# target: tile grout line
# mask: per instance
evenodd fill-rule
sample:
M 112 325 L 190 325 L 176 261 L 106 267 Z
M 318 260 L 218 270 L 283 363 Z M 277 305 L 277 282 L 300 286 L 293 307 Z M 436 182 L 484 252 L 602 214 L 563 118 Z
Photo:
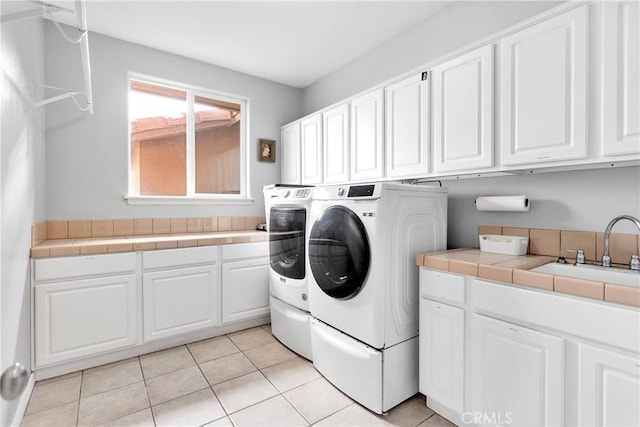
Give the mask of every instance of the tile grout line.
M 139 365 L 142 377 L 142 380 L 144 384 L 147 401 L 149 403 L 149 407 L 148 408 L 151 414 L 152 420 L 154 427 L 156 426 L 155 414 L 154 413 L 151 405 L 147 384 L 147 380 L 144 373 L 144 369 L 142 368 L 141 357 L 137 356 L 138 365 Z
M 142 376 L 142 381 L 138 381 L 128 384 L 117 387 L 98 393 L 88 396 L 88 398 L 102 394 L 107 393 L 127 387 L 140 382 L 144 382 L 145 393 L 147 396 L 147 401 L 149 404 L 148 408 L 144 408 L 123 414 L 121 414 L 115 418 L 109 419 L 98 425 L 101 425 L 112 422 L 119 419 L 133 414 L 141 411 L 145 409 L 149 409 L 152 413 L 152 417 L 155 427 L 155 419 L 151 410 L 150 400 L 148 394 L 148 390 L 146 385 L 146 381 L 144 377 L 144 373 L 138 356 L 136 356 L 141 372 Z M 78 427 L 79 427 L 79 415 L 78 417 Z M 83 378 L 84 376 L 84 370 L 83 372 Z
M 77 401 L 76 422 L 76 427 L 79 426 L 80 407 L 82 392 L 82 387 L 84 375 L 84 371 L 83 369 L 80 373 L 80 384 Z
M 188 345 L 184 345 L 187 347 L 187 350 L 193 359 L 201 374 L 205 380 L 209 388 L 213 394 L 218 403 L 222 409 L 226 417 L 230 419 L 229 414 L 222 404 L 219 398 L 213 389 L 213 386 L 209 382 L 200 365 L 196 359 Z M 204 425 L 218 420 L 224 418 L 220 416 L 220 418 L 208 421 Z M 200 391 L 205 389 L 201 389 L 188 394 L 192 394 Z M 218 358 L 211 360 L 217 360 Z M 234 345 L 236 344 L 231 341 Z M 226 333 L 224 336 L 226 337 Z
M 275 397 L 279 395 L 283 397 L 306 422 L 307 420 L 307 426 L 311 425 L 304 415 L 299 412 L 298 410 L 270 380 L 262 371 L 246 354 L 246 352 L 260 347 L 255 347 L 244 350 L 240 349 L 230 336 L 226 336 L 240 351 L 243 355 L 257 370 L 237 377 L 238 378 L 251 374 L 254 372 L 259 372 L 262 376 L 277 392 L 276 396 L 272 396 L 254 403 L 246 407 L 227 414 L 232 423 L 234 423 L 230 416 L 231 415 L 259 404 Z M 268 331 L 263 327 L 265 325 L 260 325 L 259 328 L 260 328 L 274 338 L 278 343 L 282 345 L 273 335 L 272 332 Z M 265 367 L 264 369 L 281 364 L 294 359 L 290 359 Z M 298 354 L 296 357 L 300 357 Z
M 242 351 L 227 333 L 221 336 L 223 336 L 233 344 L 233 348 L 235 349 L 247 359 L 255 369 L 255 371 L 230 379 L 220 383 L 219 384 L 257 372 L 260 372 L 261 376 L 273 387 L 276 392 L 276 394 L 233 412 L 228 412 L 223 405 L 213 389 L 214 386 L 209 383 L 200 365 L 196 359 L 189 344 L 195 344 L 193 343 L 182 344 L 186 348 L 201 374 L 207 382 L 208 387 L 193 391 L 182 396 L 179 396 L 158 404 L 169 402 L 169 401 L 193 394 L 208 388 L 211 390 L 221 407 L 225 415 L 215 420 L 210 421 L 208 422 L 218 421 L 226 416 L 233 425 L 230 415 L 234 414 L 262 403 L 279 395 L 283 397 L 286 402 L 291 406 L 293 406 L 294 410 L 307 422 L 307 426 L 312 424 L 284 394 L 302 387 L 324 377 L 322 376 L 308 380 L 289 389 L 281 391 L 267 376 L 264 371 L 296 360 L 300 360 L 309 363 L 309 361 L 294 353 L 295 357 L 290 359 L 284 360 L 274 364 L 260 368 L 250 359 L 247 357 L 246 353 L 260 348 L 261 346 L 252 347 Z M 144 384 L 148 408 L 151 412 L 152 421 L 155 426 L 156 424 L 155 416 L 152 409 L 153 407 L 150 402 L 149 390 L 147 386 L 147 378 L 142 367 L 141 356 L 135 356 L 138 368 L 140 369 L 143 384 Z M 77 398 L 76 421 L 75 425 L 80 426 L 79 412 L 80 414 L 80 403 L 83 399 L 82 394 L 84 383 L 84 379 L 87 369 L 78 371 L 78 375 L 80 382 Z M 316 421 L 316 423 L 320 422 L 344 410 L 353 406 L 356 402 L 349 398 L 351 403 L 345 407 L 337 410 Z M 126 414 L 122 414 L 115 418 L 104 421 L 106 422 L 111 422 L 115 420 L 132 414 L 141 411 L 137 410 Z M 424 422 L 436 415 L 433 411 L 432 414 L 419 421 L 414 427 Z M 135 384 L 135 383 L 128 384 L 105 391 L 103 393 L 109 392 Z M 372 414 L 386 425 L 391 425 L 376 414 Z M 273 335 L 263 325 L 259 327 L 272 337 Z M 152 378 L 154 378 L 181 370 L 187 368 L 180 368 Z M 201 362 L 204 363 L 219 359 L 230 355 L 225 355 L 209 360 Z M 57 407 L 69 404 L 67 402 L 62 404 L 55 407 Z M 97 393 L 87 397 L 98 395 L 102 393 Z M 284 345 L 276 339 L 279 344 Z M 178 348 L 182 346 L 176 346 L 174 348 Z M 103 368 L 96 370 L 98 371 L 104 369 Z
M 253 361 L 246 356 L 245 351 L 241 350 L 244 356 L 255 366 L 257 370 L 274 388 L 278 393 L 277 395 L 263 400 L 255 403 L 247 407 L 234 412 L 235 413 L 240 411 L 251 407 L 270 399 L 279 395 L 289 404 L 290 404 L 297 413 L 307 422 L 307 426 L 311 426 L 311 423 L 298 409 L 270 379 L 264 374 L 263 369 L 265 369 L 285 363 L 296 359 L 290 359 L 279 362 L 273 365 L 267 366 L 261 369 L 257 367 Z M 259 326 L 271 336 L 275 339 L 277 343 L 284 346 L 272 333 L 264 328 L 264 325 Z M 293 390 L 303 386 L 315 380 L 317 380 L 313 379 L 302 384 L 287 391 Z M 301 356 L 296 353 L 296 358 L 301 358 Z M 253 350 L 251 349 L 247 349 L 246 351 Z
M 37 380 L 35 384 L 26 407 L 24 417 L 29 416 L 41 413 L 42 412 L 58 408 L 62 406 L 67 405 L 74 402 L 74 400 L 66 402 L 60 403 L 52 407 L 38 410 L 39 411 L 32 412 L 27 415 L 28 410 L 34 395 L 36 387 L 42 387 L 43 385 L 37 386 Z M 68 378 L 63 378 L 53 381 L 44 384 L 44 386 L 51 384 L 73 378 L 75 377 L 70 377 Z M 81 376 L 82 371 L 77 371 L 81 373 L 77 376 Z M 50 379 L 50 378 L 43 380 L 38 381 L 45 381 Z M 75 400 L 78 402 L 79 398 Z M 68 374 L 63 374 L 66 375 Z M 56 377 L 51 377 L 54 378 Z

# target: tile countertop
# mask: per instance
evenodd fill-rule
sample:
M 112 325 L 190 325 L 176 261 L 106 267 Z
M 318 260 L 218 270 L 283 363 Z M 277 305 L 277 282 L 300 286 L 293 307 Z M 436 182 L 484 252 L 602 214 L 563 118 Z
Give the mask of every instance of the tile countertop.
M 516 256 L 482 252 L 478 249 L 455 249 L 446 251 L 417 255 L 416 261 L 418 266 L 457 273 L 496 281 L 568 294 L 632 306 L 640 307 L 640 289 L 632 287 L 541 273 L 529 271 L 531 269 L 555 261 L 554 257 L 535 255 Z
M 235 231 L 154 235 L 144 235 L 97 238 L 55 239 L 46 240 L 31 249 L 31 258 L 93 254 L 176 248 L 227 244 L 257 242 L 268 240 L 268 233 L 263 231 Z

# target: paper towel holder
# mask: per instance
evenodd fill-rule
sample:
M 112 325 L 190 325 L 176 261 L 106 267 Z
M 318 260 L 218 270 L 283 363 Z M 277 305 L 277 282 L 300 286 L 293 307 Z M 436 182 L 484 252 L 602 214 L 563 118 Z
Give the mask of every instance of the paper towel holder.
M 519 195 L 515 196 L 481 196 L 476 198 L 474 202 L 478 211 L 492 211 L 515 212 L 525 212 L 529 210 L 531 205 L 530 200 L 526 195 Z

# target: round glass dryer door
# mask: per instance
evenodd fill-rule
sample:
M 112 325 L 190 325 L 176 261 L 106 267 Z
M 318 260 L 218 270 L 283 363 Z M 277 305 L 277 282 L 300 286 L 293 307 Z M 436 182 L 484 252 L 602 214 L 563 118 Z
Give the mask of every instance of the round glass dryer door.
M 310 233 L 308 254 L 312 273 L 321 290 L 333 298 L 345 299 L 355 296 L 361 289 L 368 273 L 370 261 L 370 247 L 365 227 L 363 223 L 353 211 L 342 206 L 331 206 L 325 210 L 315 222 Z

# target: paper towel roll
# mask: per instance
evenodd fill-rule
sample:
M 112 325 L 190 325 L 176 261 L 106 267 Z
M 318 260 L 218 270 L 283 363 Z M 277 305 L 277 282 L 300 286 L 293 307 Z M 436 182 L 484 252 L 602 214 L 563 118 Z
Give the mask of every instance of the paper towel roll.
M 499 196 L 479 197 L 475 200 L 477 211 L 528 211 L 530 207 L 530 202 L 526 195 L 519 195 L 517 196 Z

